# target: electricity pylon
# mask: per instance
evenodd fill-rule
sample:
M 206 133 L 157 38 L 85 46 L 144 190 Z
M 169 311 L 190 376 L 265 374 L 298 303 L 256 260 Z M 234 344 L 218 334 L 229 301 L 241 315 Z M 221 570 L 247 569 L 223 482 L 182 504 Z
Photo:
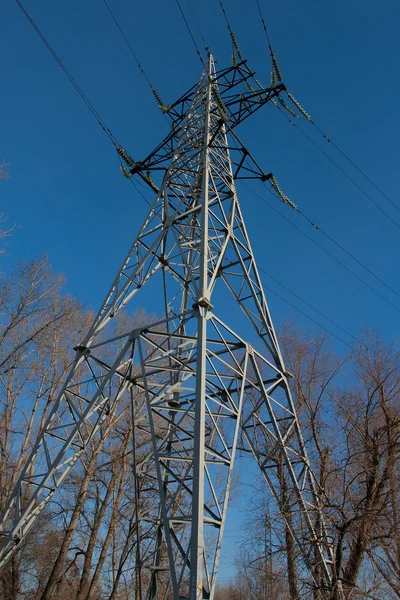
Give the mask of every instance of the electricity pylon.
M 145 407 L 140 416 L 140 432 L 149 442 L 149 451 L 141 457 L 140 469 L 156 482 L 157 498 L 138 506 L 138 576 L 143 600 L 213 598 L 237 446 L 252 454 L 291 530 L 320 598 L 328 598 L 334 585 L 333 560 L 318 502 L 318 490 L 310 467 L 288 381 L 290 376 L 284 365 L 237 196 L 235 180 L 252 177 L 270 181 L 285 202 L 291 202 L 280 191 L 273 176 L 264 174 L 233 131 L 240 122 L 285 90 L 283 83 L 264 89 L 257 83 L 244 61 L 217 72 L 211 54 L 198 84 L 171 106 L 160 106 L 172 121 L 171 132 L 145 160 L 137 163 L 120 146 L 117 150 L 127 165 L 122 168 L 126 176 L 138 175 L 154 190 L 156 198 L 85 339 L 77 346 L 72 368 L 11 494 L 2 521 L 1 565 L 7 562 L 88 446 L 105 434 L 105 423 L 128 395 L 140 394 Z M 107 326 L 141 291 L 140 305 L 146 306 L 145 289 L 158 294 L 163 305 L 161 317 L 133 330 L 107 338 Z M 252 339 L 245 339 L 236 330 L 242 320 L 253 327 Z M 159 188 L 150 174 L 157 170 L 165 171 Z M 281 479 L 285 478 L 286 498 L 282 506 Z M 235 307 L 242 316 L 229 323 Z

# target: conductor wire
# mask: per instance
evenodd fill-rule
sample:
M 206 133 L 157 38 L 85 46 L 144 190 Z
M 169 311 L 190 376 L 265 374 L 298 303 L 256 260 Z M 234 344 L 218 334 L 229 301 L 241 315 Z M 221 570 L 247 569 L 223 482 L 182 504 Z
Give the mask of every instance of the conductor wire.
M 108 136 L 114 145 L 117 143 L 115 138 L 111 131 L 106 124 L 104 120 L 95 108 L 65 65 L 62 61 L 46 38 L 22 4 L 19 0 L 15 1 L 27 19 L 41 39 L 49 51 L 82 99 L 104 131 Z
M 183 10 L 179 1 L 180 0 L 176 0 L 179 9 L 185 24 L 193 43 L 196 50 L 196 52 L 204 68 L 206 68 L 206 66 L 200 52 L 193 34 L 190 27 Z

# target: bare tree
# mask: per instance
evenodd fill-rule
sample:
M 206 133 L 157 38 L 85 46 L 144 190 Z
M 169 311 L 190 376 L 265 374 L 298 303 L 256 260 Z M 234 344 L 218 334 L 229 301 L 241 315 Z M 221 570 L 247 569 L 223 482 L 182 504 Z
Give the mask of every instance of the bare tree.
M 0 509 L 3 510 L 9 491 L 15 483 L 19 470 L 31 449 L 39 429 L 44 421 L 52 398 L 57 392 L 70 363 L 69 346 L 73 344 L 73 338 L 84 325 L 86 318 L 79 303 L 74 299 L 62 293 L 62 277 L 53 275 L 47 257 L 19 263 L 8 277 L 0 279 L 0 495 Z M 15 555 L 0 579 L 4 598 L 10 600 L 16 598 L 21 589 L 21 553 Z M 43 543 L 48 545 L 49 540 L 43 536 Z

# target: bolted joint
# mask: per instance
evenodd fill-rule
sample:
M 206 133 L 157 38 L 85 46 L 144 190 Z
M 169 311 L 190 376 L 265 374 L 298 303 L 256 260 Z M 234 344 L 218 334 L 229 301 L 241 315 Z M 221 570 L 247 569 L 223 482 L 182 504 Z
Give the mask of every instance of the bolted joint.
M 159 257 L 159 261 L 162 266 L 162 268 L 168 267 L 169 263 L 164 254 L 163 254 Z
M 134 341 L 139 338 L 143 330 L 141 328 L 137 328 L 132 331 L 129 336 L 129 341 Z
M 82 345 L 77 345 L 72 349 L 81 355 L 86 356 L 90 354 L 91 353 L 90 349 L 86 346 Z
M 272 178 L 272 173 L 268 173 L 270 174 L 262 174 L 261 179 L 262 182 L 264 182 Z
M 193 309 L 198 309 L 199 307 L 204 308 L 205 308 L 208 310 L 212 310 L 214 307 L 211 303 L 208 298 L 202 297 L 195 303 L 192 306 Z

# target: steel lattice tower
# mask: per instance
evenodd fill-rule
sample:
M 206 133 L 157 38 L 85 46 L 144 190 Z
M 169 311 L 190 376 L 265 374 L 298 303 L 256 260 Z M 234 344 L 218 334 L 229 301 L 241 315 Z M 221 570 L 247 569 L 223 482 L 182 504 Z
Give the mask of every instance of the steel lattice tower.
M 146 525 L 146 538 L 140 542 L 139 569 L 143 575 L 143 600 L 213 598 L 236 452 L 239 443 L 252 453 L 276 501 L 280 504 L 279 485 L 283 474 L 287 478 L 289 495 L 282 514 L 290 513 L 290 526 L 311 578 L 323 599 L 329 597 L 334 586 L 331 553 L 318 503 L 317 488 L 308 460 L 282 357 L 236 193 L 235 181 L 243 176 L 269 180 L 234 133 L 235 126 L 286 89 L 282 83 L 262 89 L 244 61 L 225 70 L 216 71 L 212 54 L 198 84 L 171 106 L 161 108 L 172 121 L 171 132 L 144 161 L 135 162 L 120 146 L 117 150 L 126 163 L 125 175 L 138 175 L 154 190 L 156 198 L 85 339 L 75 349 L 77 357 L 12 494 L 0 523 L 3 537 L 1 556 L 2 565 L 9 559 L 90 443 L 104 435 L 104 424 L 125 396 L 138 391 L 146 402 L 139 428 L 150 440 L 149 452 L 140 459 L 143 472 L 150 473 L 156 483 L 158 502 L 138 508 L 138 520 Z M 158 320 L 111 338 L 106 336 L 108 323 L 140 292 L 138 302 L 144 307 L 146 285 L 151 278 L 158 281 L 166 312 Z M 240 308 L 244 319 L 253 327 L 252 344 L 236 332 L 234 323 L 225 322 L 227 302 Z M 165 172 L 159 188 L 149 174 L 153 169 Z

